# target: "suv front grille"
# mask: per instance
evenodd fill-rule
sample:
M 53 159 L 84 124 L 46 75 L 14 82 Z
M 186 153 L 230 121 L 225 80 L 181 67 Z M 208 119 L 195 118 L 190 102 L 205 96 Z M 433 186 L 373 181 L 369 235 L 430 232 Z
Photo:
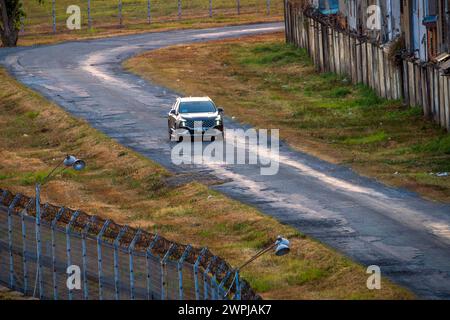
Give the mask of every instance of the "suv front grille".
M 194 128 L 194 124 L 195 124 L 199 127 L 206 128 L 211 128 L 215 126 L 215 119 L 202 119 L 204 120 L 198 119 L 200 120 L 187 120 L 186 122 L 186 126 L 189 128 Z

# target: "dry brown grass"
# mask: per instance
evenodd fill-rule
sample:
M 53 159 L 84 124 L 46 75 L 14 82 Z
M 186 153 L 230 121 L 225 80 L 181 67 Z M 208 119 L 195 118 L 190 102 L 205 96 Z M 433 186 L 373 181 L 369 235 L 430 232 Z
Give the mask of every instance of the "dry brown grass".
M 43 200 L 58 205 L 64 205 L 115 220 L 120 223 L 141 227 L 149 231 L 158 232 L 169 239 L 198 246 L 208 246 L 212 251 L 228 260 L 233 266 L 243 262 L 278 234 L 282 234 L 292 239 L 292 253 L 282 258 L 277 258 L 269 255 L 256 262 L 242 274 L 264 298 L 287 299 L 399 299 L 413 298 L 410 293 L 384 280 L 382 290 L 369 291 L 366 287 L 367 276 L 363 268 L 316 241 L 303 236 L 291 227 L 286 226 L 248 206 L 232 200 L 198 183 L 192 183 L 170 190 L 164 187 L 165 178 L 171 174 L 149 160 L 127 149 L 88 126 L 84 121 L 73 118 L 58 107 L 14 81 L 4 70 L 0 70 L 1 89 L 0 94 L 0 187 L 33 196 L 34 181 L 41 179 L 66 153 L 73 153 L 86 160 L 88 165 L 87 170 L 80 173 L 65 172 L 46 185 L 42 195 Z
M 22 293 L 15 291 L 13 291 L 5 287 L 1 286 L 0 287 L 0 300 L 36 300 L 33 298 L 29 297 L 25 297 Z
M 349 165 L 359 173 L 376 179 L 392 186 L 405 187 L 433 200 L 450 202 L 450 178 L 437 177 L 429 172 L 450 171 L 450 136 L 431 122 L 423 119 L 418 108 L 405 109 L 400 101 L 388 101 L 380 99 L 368 87 L 351 85 L 346 79 L 330 74 L 317 74 L 305 52 L 284 44 L 284 35 L 280 33 L 166 48 L 140 55 L 126 62 L 125 67 L 148 79 L 188 95 L 208 95 L 224 108 L 227 114 L 235 117 L 240 121 L 261 128 L 280 128 L 281 137 L 297 149 L 334 163 Z

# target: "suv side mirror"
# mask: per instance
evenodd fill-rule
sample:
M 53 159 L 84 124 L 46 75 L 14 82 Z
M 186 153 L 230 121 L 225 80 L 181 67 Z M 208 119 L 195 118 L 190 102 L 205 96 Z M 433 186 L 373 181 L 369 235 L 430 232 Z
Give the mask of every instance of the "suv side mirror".
M 173 110 L 170 110 L 169 114 L 175 115 L 176 113 L 175 109 L 171 109 Z
M 224 111 L 224 109 L 222 108 L 218 108 L 218 112 L 221 113 L 225 112 Z

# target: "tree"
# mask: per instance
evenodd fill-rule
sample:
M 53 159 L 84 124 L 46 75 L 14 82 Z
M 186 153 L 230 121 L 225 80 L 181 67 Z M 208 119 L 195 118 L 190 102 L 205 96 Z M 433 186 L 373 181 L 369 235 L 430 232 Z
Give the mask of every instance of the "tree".
M 17 44 L 20 27 L 20 21 L 22 17 L 25 17 L 25 12 L 23 11 L 22 2 L 21 0 L 0 0 L 0 35 L 3 47 L 9 47 L 16 46 Z M 35 0 L 42 4 L 43 1 L 44 0 Z

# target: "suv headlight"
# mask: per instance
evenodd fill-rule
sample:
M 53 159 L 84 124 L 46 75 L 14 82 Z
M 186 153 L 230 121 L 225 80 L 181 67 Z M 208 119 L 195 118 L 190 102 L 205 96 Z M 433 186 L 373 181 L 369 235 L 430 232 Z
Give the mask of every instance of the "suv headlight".
M 182 119 L 180 121 L 180 127 L 185 127 L 186 125 L 186 120 Z
M 217 117 L 215 121 L 215 125 L 218 126 L 220 126 L 222 123 L 222 118 L 221 117 Z

